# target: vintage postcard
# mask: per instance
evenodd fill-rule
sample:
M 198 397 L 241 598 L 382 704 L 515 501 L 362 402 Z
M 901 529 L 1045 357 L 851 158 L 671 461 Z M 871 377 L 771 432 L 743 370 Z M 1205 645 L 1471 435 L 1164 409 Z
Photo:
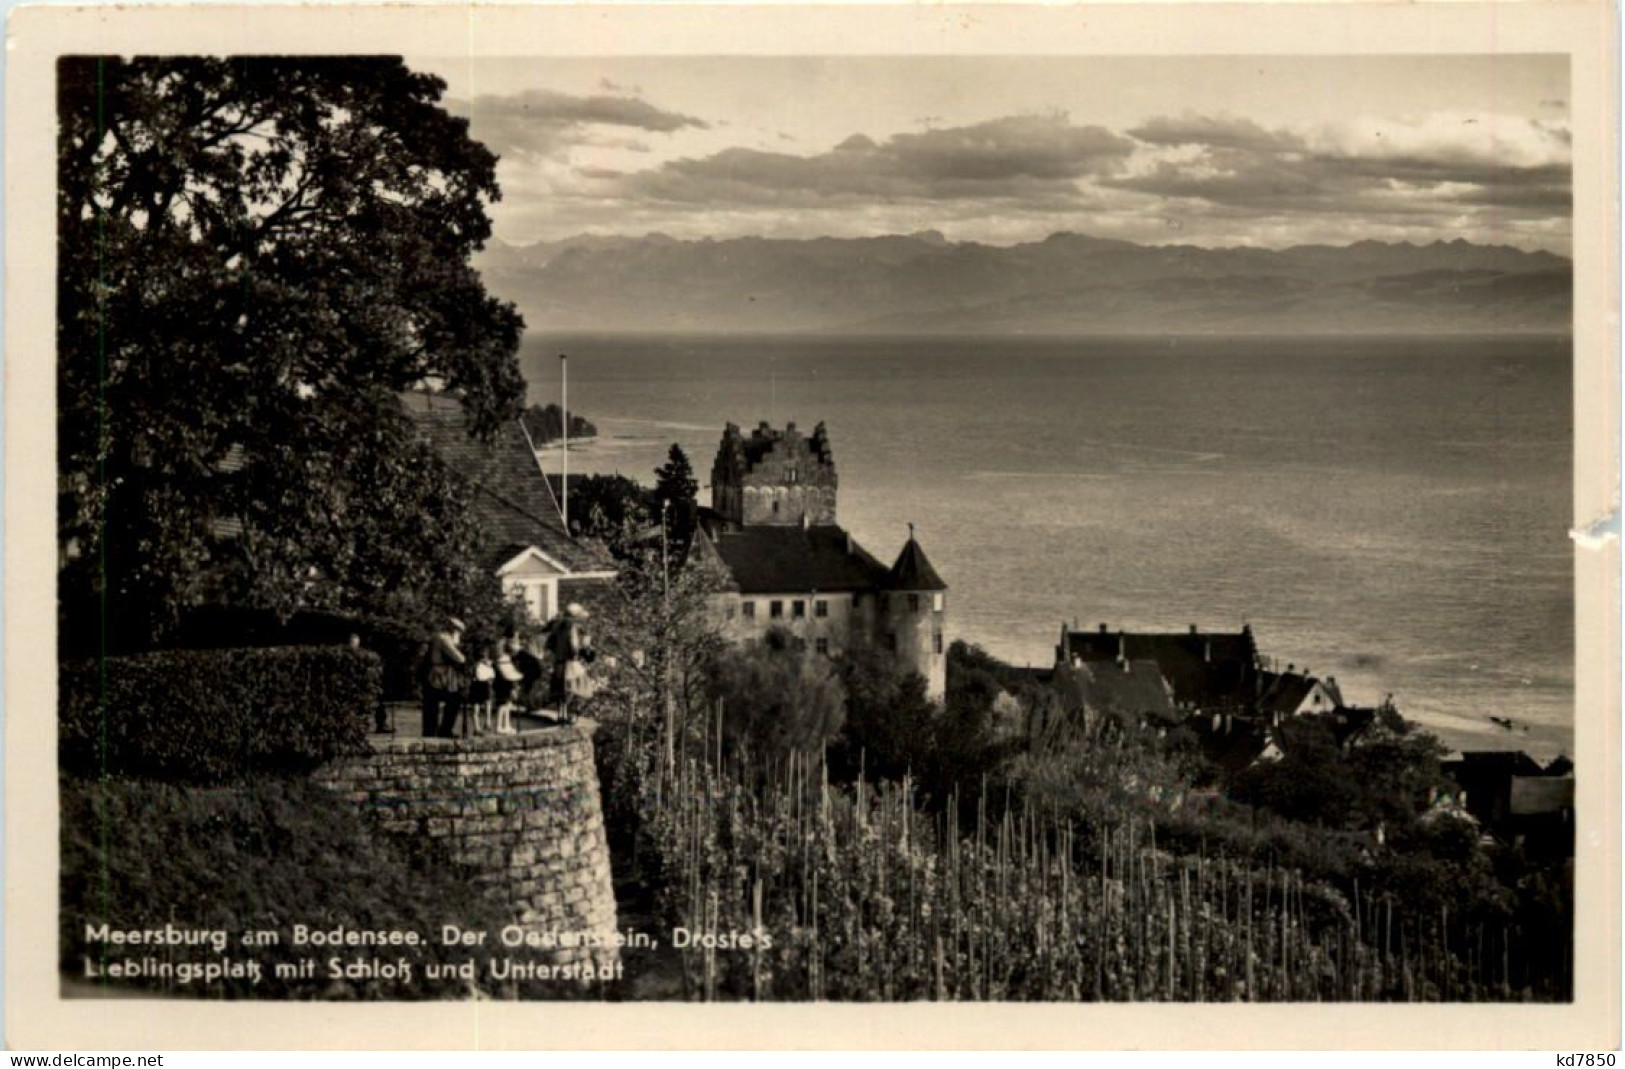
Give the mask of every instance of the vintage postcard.
M 7 145 L 7 1041 L 13 1048 L 763 1046 L 1616 1048 L 1619 1042 L 1618 237 L 1615 13 L 1604 3 L 1471 4 L 21 8 L 9 21 Z

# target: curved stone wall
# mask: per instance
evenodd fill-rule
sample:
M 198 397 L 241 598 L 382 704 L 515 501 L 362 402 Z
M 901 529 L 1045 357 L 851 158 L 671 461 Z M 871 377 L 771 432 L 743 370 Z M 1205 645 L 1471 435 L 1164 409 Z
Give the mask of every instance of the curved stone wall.
M 602 966 L 615 964 L 617 916 L 590 727 L 580 724 L 511 735 L 466 739 L 376 740 L 372 753 L 330 764 L 319 771 L 316 780 L 376 817 L 386 832 L 440 839 L 454 859 L 473 868 L 479 884 L 495 889 L 513 905 L 519 924 L 559 944 L 539 957 L 558 964 L 582 961 Z

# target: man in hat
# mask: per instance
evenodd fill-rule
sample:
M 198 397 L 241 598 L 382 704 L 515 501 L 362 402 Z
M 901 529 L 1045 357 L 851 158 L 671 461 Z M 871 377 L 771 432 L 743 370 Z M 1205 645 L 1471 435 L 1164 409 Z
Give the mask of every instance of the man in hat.
M 423 714 L 423 737 L 453 737 L 465 685 L 464 674 L 466 658 L 460 648 L 461 637 L 465 629 L 463 622 L 455 617 L 448 617 L 444 628 L 431 639 L 427 653 L 427 675 L 424 681 Z

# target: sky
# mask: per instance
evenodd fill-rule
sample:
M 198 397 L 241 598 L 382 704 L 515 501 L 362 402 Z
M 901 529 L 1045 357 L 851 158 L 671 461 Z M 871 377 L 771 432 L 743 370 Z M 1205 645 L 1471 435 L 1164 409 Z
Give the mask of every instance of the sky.
M 513 245 L 587 234 L 659 233 L 686 239 L 855 237 L 937 230 L 951 240 L 1007 245 L 1068 231 L 1143 242 L 1280 247 L 1310 243 L 1471 241 L 1571 253 L 1571 159 L 1566 56 L 1203 57 L 849 57 L 407 58 L 410 65 L 446 79 L 448 108 L 471 119 L 471 133 L 498 154 L 503 199 L 492 209 L 496 238 Z

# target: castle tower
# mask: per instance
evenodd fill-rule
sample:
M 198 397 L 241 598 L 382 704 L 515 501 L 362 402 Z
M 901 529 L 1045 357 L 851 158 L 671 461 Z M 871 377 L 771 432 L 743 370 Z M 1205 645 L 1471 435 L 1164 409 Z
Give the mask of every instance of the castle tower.
M 911 523 L 909 538 L 889 572 L 878 621 L 883 643 L 890 643 L 903 667 L 919 672 L 926 679 L 928 696 L 939 699 L 944 695 L 946 675 L 945 635 L 947 585 L 933 568 L 916 539 Z
M 746 438 L 735 423 L 727 424 L 711 474 L 712 508 L 726 523 L 739 527 L 778 526 L 831 526 L 836 524 L 837 479 L 826 428 L 820 421 L 810 438 L 802 435 L 791 422 L 780 432 L 764 421 Z

